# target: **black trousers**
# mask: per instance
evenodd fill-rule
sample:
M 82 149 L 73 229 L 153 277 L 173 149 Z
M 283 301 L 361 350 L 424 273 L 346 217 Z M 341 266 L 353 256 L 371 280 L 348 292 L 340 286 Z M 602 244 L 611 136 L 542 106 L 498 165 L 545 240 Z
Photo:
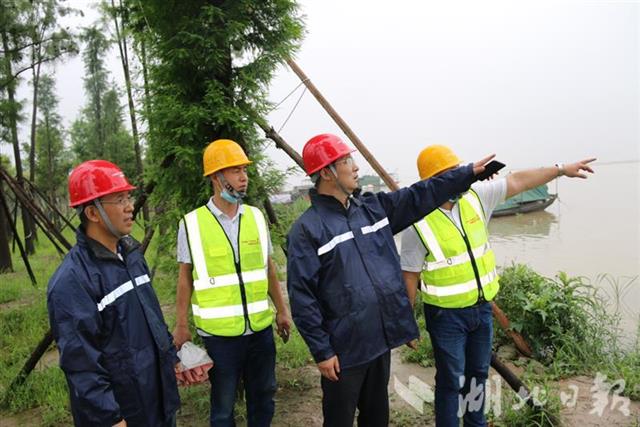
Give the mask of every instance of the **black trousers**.
M 325 427 L 352 427 L 356 408 L 359 410 L 358 421 L 358 427 L 388 427 L 389 417 L 388 382 L 390 375 L 390 351 L 387 352 L 368 363 L 342 370 L 338 376 L 339 380 L 334 382 L 322 377 L 321 382 L 323 393 L 323 414 Z

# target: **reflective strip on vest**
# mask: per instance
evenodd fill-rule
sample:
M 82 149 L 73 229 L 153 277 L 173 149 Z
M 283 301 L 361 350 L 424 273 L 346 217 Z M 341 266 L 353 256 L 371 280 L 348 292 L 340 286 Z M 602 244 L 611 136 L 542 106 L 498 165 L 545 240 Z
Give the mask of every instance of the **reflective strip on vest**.
M 422 288 L 424 293 L 438 297 L 450 296 L 455 295 L 464 294 L 468 292 L 475 291 L 477 288 L 477 281 L 475 279 L 465 283 L 447 286 L 438 286 L 430 284 L 427 284 Z M 495 280 L 497 276 L 496 270 L 494 270 L 479 279 L 483 288 Z
M 231 274 L 223 275 L 201 279 L 194 280 L 194 290 L 202 290 L 239 284 L 238 276 L 236 272 Z M 241 273 L 244 282 L 251 282 L 261 280 L 268 280 L 267 271 L 264 269 L 260 269 Z
M 103 311 L 107 306 L 115 302 L 117 299 L 133 289 L 133 285 L 132 281 L 127 281 L 108 294 L 104 296 L 97 306 L 99 312 Z M 136 286 L 140 286 L 147 283 L 150 283 L 149 275 L 145 274 L 134 278 Z
M 217 319 L 229 317 L 244 316 L 243 304 L 238 305 L 212 308 L 202 308 L 195 304 L 192 304 L 192 308 L 194 316 L 197 316 L 203 319 Z M 263 300 L 247 304 L 247 308 L 248 314 L 254 314 L 269 310 L 269 305 L 268 300 Z
M 389 221 L 387 216 L 381 220 L 369 226 L 362 227 L 361 230 L 362 234 L 365 235 L 376 231 L 384 227 L 389 225 Z
M 430 252 L 435 259 L 435 262 L 438 263 L 446 262 L 446 258 L 443 253 L 441 248 L 435 235 L 431 229 L 426 222 L 426 219 L 423 219 L 413 225 L 418 229 L 418 235 L 424 239 L 429 252 Z
M 318 256 L 322 255 L 329 252 L 333 249 L 340 243 L 350 240 L 354 238 L 353 232 L 349 231 L 349 232 L 338 235 L 332 238 L 329 242 L 322 246 L 318 250 Z
M 258 229 L 259 237 L 262 249 L 263 259 L 265 263 L 265 268 L 267 267 L 268 251 L 268 242 L 267 225 L 265 221 L 264 217 L 262 213 L 259 209 L 249 205 L 245 205 L 245 207 L 249 208 L 253 213 L 254 218 Z M 250 280 L 246 279 L 245 272 L 241 272 L 242 275 L 245 282 L 256 280 L 263 280 L 261 279 L 254 279 Z M 241 250 L 238 248 L 238 252 Z M 265 273 L 266 275 L 266 268 Z
M 195 210 L 185 215 L 185 225 L 188 231 L 189 240 L 189 244 L 193 266 L 197 275 L 198 279 L 208 278 L 207 270 L 204 252 L 201 243 L 202 241 L 200 233 L 200 229 L 197 216 L 197 211 Z M 194 241 L 194 245 L 190 243 Z
M 459 255 L 450 257 L 443 260 L 432 262 L 428 262 L 426 270 L 428 271 L 432 271 L 452 266 L 463 264 L 467 262 L 471 262 L 471 258 L 468 252 Z M 489 244 L 485 242 L 485 244 L 477 248 L 472 249 L 472 252 L 475 259 L 481 258 L 490 248 Z M 429 226 L 425 224 L 427 227 Z

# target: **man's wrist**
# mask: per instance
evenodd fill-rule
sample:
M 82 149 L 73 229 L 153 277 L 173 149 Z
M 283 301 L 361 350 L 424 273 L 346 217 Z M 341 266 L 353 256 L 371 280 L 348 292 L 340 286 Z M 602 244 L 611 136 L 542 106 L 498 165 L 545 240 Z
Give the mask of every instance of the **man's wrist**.
M 556 163 L 555 165 L 558 170 L 557 173 L 557 177 L 560 177 L 565 175 L 564 164 L 562 163 Z

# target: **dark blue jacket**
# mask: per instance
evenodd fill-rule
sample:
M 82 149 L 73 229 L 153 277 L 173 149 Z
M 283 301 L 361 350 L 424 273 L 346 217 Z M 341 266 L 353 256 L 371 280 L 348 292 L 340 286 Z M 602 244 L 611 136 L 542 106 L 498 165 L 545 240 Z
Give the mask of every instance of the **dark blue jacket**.
M 66 376 L 70 393 L 71 407 L 75 426 L 111 426 L 125 417 L 128 426 L 162 426 L 176 412 L 179 402 L 174 366 L 177 361 L 176 351 L 149 278 L 149 271 L 137 242 L 128 236 L 120 240 L 119 249 L 124 261 L 81 231 L 77 232 L 77 242 L 48 283 L 47 301 L 51 328 L 60 353 L 60 365 Z
M 288 255 L 287 282 L 292 315 L 298 329 L 305 340 L 317 363 L 338 354 L 341 369 L 368 362 L 389 350 L 417 338 L 419 334 L 401 274 L 399 258 L 393 236 L 420 219 L 455 195 L 466 191 L 475 179 L 471 164 L 394 192 L 359 195 L 352 197 L 348 210 L 333 196 L 320 195 L 314 190 L 310 191 L 312 205 L 293 225 L 288 236 Z

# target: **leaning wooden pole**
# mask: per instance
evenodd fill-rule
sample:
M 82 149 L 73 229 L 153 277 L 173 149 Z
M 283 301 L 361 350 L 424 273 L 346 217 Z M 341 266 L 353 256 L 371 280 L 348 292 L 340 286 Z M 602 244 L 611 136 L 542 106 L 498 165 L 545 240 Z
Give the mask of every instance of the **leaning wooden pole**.
M 287 63 L 318 101 L 345 134 L 353 143 L 367 161 L 383 180 L 390 190 L 394 191 L 399 188 L 395 181 L 391 177 L 382 166 L 369 151 L 364 144 L 341 117 L 300 68 L 292 59 L 288 59 Z
M 397 184 L 374 157 L 348 125 L 315 86 L 302 70 L 292 59 L 288 59 L 287 63 L 336 123 L 352 142 L 372 167 L 379 175 L 383 180 L 390 190 L 394 191 L 399 189 Z M 522 337 L 514 331 L 508 331 L 511 338 L 515 337 L 514 342 L 520 351 L 526 355 L 531 355 L 531 350 Z M 496 312 L 497 305 L 492 302 L 493 311 L 502 326 L 508 325 L 508 320 L 502 311 Z M 499 371 L 502 375 L 503 372 L 509 371 L 507 367 L 503 365 Z M 492 357 L 492 367 L 494 360 L 498 360 L 497 357 Z M 519 392 L 519 390 L 514 391 Z

